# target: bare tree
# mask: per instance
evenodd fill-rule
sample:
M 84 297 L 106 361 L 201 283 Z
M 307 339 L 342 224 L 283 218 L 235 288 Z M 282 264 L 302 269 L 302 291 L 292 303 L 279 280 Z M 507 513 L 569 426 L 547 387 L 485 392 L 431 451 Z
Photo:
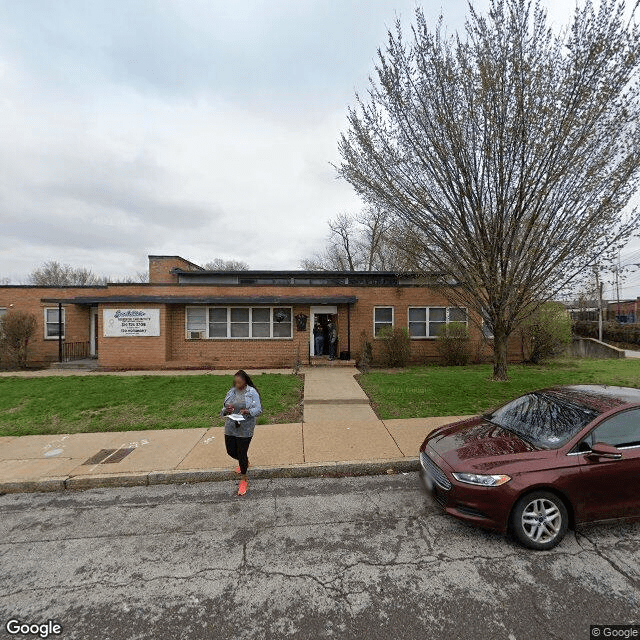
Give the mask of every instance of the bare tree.
M 203 265 L 205 270 L 216 271 L 244 271 L 249 270 L 249 265 L 245 262 L 240 260 L 230 259 L 214 258 L 213 260 Z
M 406 232 L 400 222 L 396 220 L 384 209 L 372 206 L 364 209 L 355 216 L 341 214 L 329 222 L 329 230 L 324 249 L 310 258 L 304 259 L 300 263 L 302 268 L 309 270 L 366 271 L 402 271 L 411 270 L 413 265 L 411 258 L 404 250 Z
M 590 267 L 608 250 L 617 249 L 638 225 L 638 212 L 627 205 L 637 189 L 640 175 L 638 77 L 640 38 L 636 23 L 626 20 L 621 0 L 601 0 L 597 9 L 590 0 L 577 8 L 568 28 L 555 33 L 537 0 L 491 0 L 487 15 L 481 15 L 470 5 L 465 31 L 452 37 L 446 34 L 442 19 L 432 31 L 420 9 L 410 38 L 404 39 L 399 22 L 389 34 L 365 99 L 357 96 L 357 105 L 349 111 L 349 129 L 340 137 L 340 173 L 366 201 L 390 212 L 414 232 L 412 250 L 417 261 L 444 275 L 440 280 L 454 303 L 469 307 L 488 322 L 494 336 L 494 378 L 507 379 L 507 341 L 530 313 L 565 287 L 577 274 Z
M 95 275 L 91 270 L 82 267 L 77 268 L 67 264 L 62 264 L 56 261 L 47 261 L 38 268 L 33 271 L 28 277 L 29 284 L 40 286 L 85 286 L 105 284 L 109 278 Z
M 359 246 L 363 264 L 364 270 L 368 271 L 379 270 L 387 270 L 391 263 L 391 254 L 386 251 L 393 244 L 390 233 L 392 226 L 391 217 L 386 210 L 375 207 L 368 207 L 359 214 L 356 218 L 361 230 Z
M 141 283 L 149 283 L 149 275 L 147 271 L 139 271 L 134 275 L 127 275 L 113 282 L 132 284 Z

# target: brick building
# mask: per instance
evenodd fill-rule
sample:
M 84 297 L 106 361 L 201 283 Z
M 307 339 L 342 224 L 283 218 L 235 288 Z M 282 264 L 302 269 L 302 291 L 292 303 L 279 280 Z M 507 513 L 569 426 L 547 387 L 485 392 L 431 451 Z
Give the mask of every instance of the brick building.
M 413 275 L 381 272 L 208 271 L 178 256 L 149 256 L 149 283 L 74 287 L 0 286 L 0 315 L 12 308 L 35 313 L 38 323 L 37 333 L 29 345 L 29 361 L 34 366 L 60 360 L 95 357 L 99 366 L 110 369 L 181 368 L 291 367 L 297 362 L 305 364 L 313 359 L 313 325 L 316 320 L 324 327 L 332 317 L 339 335 L 338 352 L 344 358 L 357 357 L 365 340 L 372 342 L 374 357 L 380 346 L 376 336 L 383 327 L 408 327 L 411 337 L 411 360 L 421 362 L 438 359 L 435 338 L 442 325 L 456 320 L 469 323 L 476 360 L 491 357 L 490 336 L 483 336 L 479 324 L 468 318 L 466 310 L 453 306 L 447 299 L 446 291 Z M 514 341 L 509 352 L 512 360 L 521 359 L 519 345 Z
M 615 301 L 610 301 L 607 305 L 607 319 L 612 320 L 617 320 L 622 323 L 629 323 L 633 324 L 638 322 L 638 310 L 640 298 Z

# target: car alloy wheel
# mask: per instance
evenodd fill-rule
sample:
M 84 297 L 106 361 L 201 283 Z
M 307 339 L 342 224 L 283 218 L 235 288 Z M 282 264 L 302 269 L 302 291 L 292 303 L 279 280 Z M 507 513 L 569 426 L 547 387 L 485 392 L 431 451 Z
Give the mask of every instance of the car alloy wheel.
M 568 513 L 564 502 L 558 497 L 550 492 L 536 491 L 521 498 L 514 509 L 512 519 L 512 524 L 514 532 L 521 543 L 530 548 L 540 550 L 550 549 L 560 542 L 566 532 L 568 525 Z
M 531 540 L 535 542 L 546 543 L 551 541 L 558 535 L 562 523 L 562 519 L 559 508 L 551 501 L 546 499 L 538 498 L 531 501 L 525 508 L 522 515 L 522 526 L 525 533 Z

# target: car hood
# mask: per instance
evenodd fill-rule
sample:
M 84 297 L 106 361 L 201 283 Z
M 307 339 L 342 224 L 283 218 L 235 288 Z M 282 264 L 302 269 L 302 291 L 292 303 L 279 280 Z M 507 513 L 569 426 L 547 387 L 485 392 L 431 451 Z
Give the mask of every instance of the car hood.
M 453 470 L 467 471 L 490 472 L 496 468 L 514 462 L 537 457 L 541 454 L 548 454 L 548 450 L 535 447 L 512 432 L 495 425 L 481 417 L 472 419 L 440 428 L 427 438 L 426 446 L 447 462 Z

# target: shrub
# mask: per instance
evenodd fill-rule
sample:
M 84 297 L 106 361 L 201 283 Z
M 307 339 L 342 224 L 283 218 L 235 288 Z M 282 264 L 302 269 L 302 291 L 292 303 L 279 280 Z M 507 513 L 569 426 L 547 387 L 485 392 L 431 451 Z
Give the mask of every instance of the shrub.
M 367 372 L 372 362 L 373 354 L 373 349 L 372 344 L 368 337 L 367 333 L 363 330 L 360 336 L 360 342 L 361 342 L 357 365 L 362 372 Z
M 465 323 L 457 322 L 453 322 L 443 326 L 438 335 L 436 342 L 437 349 L 443 364 L 447 366 L 462 366 L 469 363 L 471 356 L 471 339 L 469 329 Z
M 640 324 L 634 323 L 623 324 L 609 321 L 603 323 L 603 339 L 611 342 L 615 342 L 633 344 L 640 344 Z M 575 321 L 573 324 L 573 330 L 576 335 L 593 338 L 597 339 L 599 334 L 597 321 Z
M 410 340 L 407 328 L 394 328 L 384 327 L 377 336 L 380 338 L 381 349 L 380 358 L 382 366 L 391 367 L 402 367 L 406 366 L 409 360 L 410 352 Z
M 36 315 L 16 310 L 10 310 L 4 315 L 0 329 L 0 360 L 7 368 L 25 368 L 27 361 L 27 351 L 29 341 L 36 329 L 37 324 Z
M 540 307 L 530 316 L 520 330 L 525 357 L 532 363 L 539 363 L 564 353 L 572 341 L 571 321 L 569 315 L 561 303 L 547 302 Z

